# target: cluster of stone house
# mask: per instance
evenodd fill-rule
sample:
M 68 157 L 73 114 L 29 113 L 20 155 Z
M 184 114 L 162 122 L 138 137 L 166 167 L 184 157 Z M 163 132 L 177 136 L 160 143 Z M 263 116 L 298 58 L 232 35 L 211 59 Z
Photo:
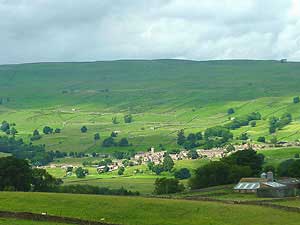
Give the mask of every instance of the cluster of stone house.
M 100 173 L 107 172 L 111 172 L 117 170 L 122 166 L 124 165 L 119 162 L 113 162 L 112 164 L 105 166 L 101 165 L 103 166 L 97 166 L 97 172 Z

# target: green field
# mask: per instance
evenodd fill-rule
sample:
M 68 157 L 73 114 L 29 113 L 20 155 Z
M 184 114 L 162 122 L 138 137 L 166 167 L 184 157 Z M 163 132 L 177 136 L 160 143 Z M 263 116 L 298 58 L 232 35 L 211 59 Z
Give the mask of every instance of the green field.
M 160 143 L 167 149 L 178 148 L 175 138 L 178 129 L 184 129 L 188 132 L 202 131 L 206 128 L 224 123 L 228 121 L 227 109 L 233 107 L 236 112 L 234 116 L 241 116 L 257 110 L 263 115 L 263 120 L 259 121 L 256 127 L 247 126 L 234 131 L 235 137 L 247 130 L 251 139 L 256 140 L 258 136 L 266 136 L 268 141 L 271 137 L 268 133 L 268 118 L 273 115 L 280 116 L 286 112 L 290 112 L 294 119 L 292 123 L 277 132 L 278 140 L 293 141 L 300 138 L 300 104 L 293 104 L 292 100 L 294 96 L 300 95 L 299 89 L 300 79 L 300 63 L 280 63 L 276 61 L 210 61 L 204 62 L 177 60 L 134 61 L 120 61 L 83 63 L 46 63 L 0 66 L 0 96 L 2 100 L 0 106 L 0 120 L 5 120 L 16 123 L 17 135 L 27 141 L 35 128 L 41 130 L 46 125 L 63 129 L 60 134 L 46 135 L 34 144 L 45 144 L 48 150 L 96 152 L 102 153 L 132 149 L 144 151 L 153 145 L 157 150 Z M 133 145 L 129 147 L 102 148 L 101 144 L 102 140 L 110 135 L 112 131 L 120 131 L 118 139 L 126 136 Z M 129 124 L 124 123 L 123 116 L 129 113 L 133 115 L 133 122 Z M 101 140 L 95 143 L 92 137 L 96 132 L 100 132 Z M 79 129 L 85 124 L 88 128 L 88 133 L 82 134 Z M 111 120 L 115 115 L 119 123 L 114 125 Z
M 172 173 L 164 172 L 159 176 L 154 173 L 148 169 L 146 165 L 140 165 L 138 166 L 126 167 L 124 175 L 120 176 L 117 173 L 117 171 L 109 172 L 102 174 L 98 174 L 95 167 L 84 167 L 89 170 L 89 174 L 84 178 L 76 178 L 75 174 L 69 177 L 65 177 L 66 174 L 65 169 L 59 168 L 47 168 L 47 171 L 56 178 L 60 178 L 64 181 L 64 185 L 86 184 L 101 187 L 106 187 L 110 188 L 115 189 L 123 187 L 128 190 L 141 192 L 139 193 L 144 194 L 152 194 L 154 190 L 154 183 L 157 178 L 162 177 L 174 177 Z M 199 159 L 195 160 L 183 160 L 175 161 L 174 169 L 187 168 L 193 173 L 195 169 L 209 162 L 209 160 L 205 159 Z M 64 163 L 68 162 L 74 165 L 80 165 L 84 159 L 75 159 L 75 162 L 70 159 L 66 158 L 61 161 Z M 188 180 L 183 180 L 182 183 L 186 184 Z M 135 173 L 136 170 L 143 171 L 140 173 Z
M 295 159 L 295 154 L 298 153 L 299 155 L 300 151 L 300 148 L 277 148 L 279 149 L 262 150 L 258 152 L 261 153 L 265 156 L 265 164 L 268 165 L 272 165 L 276 167 L 283 161 L 290 159 Z
M 0 158 L 2 157 L 6 157 L 11 155 L 9 154 L 0 152 Z
M 241 224 L 246 225 L 251 224 L 262 225 L 271 224 L 275 225 L 288 224 L 298 224 L 300 218 L 300 214 L 291 212 L 287 212 L 274 209 L 256 206 L 236 205 L 230 205 L 219 203 L 195 201 L 158 199 L 135 197 L 124 197 L 102 196 L 82 195 L 60 194 L 32 193 L 5 193 L 0 193 L 0 210 L 17 211 L 28 211 L 38 213 L 46 210 L 51 215 L 58 215 L 99 221 L 104 217 L 106 222 L 134 225 L 180 225 L 184 224 L 195 225 L 201 224 L 222 225 L 237 225 Z

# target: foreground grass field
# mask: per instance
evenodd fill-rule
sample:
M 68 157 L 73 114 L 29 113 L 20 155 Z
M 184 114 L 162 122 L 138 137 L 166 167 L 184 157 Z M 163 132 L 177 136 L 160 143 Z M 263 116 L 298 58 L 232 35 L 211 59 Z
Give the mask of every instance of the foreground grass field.
M 300 218 L 300 214 L 255 206 L 237 205 L 227 205 L 220 203 L 179 200 L 153 199 L 149 198 L 133 197 L 94 196 L 90 195 L 51 194 L 41 193 L 5 193 L 0 193 L 0 210 L 19 211 L 28 211 L 38 213 L 45 211 L 52 215 L 61 215 L 70 217 L 81 218 L 92 220 L 98 220 L 105 218 L 105 222 L 118 223 L 128 225 L 177 225 L 187 224 L 192 225 L 204 224 L 219 225 L 250 225 L 254 224 L 259 225 L 266 225 L 270 224 L 277 225 L 285 224 L 294 225 L 298 224 Z

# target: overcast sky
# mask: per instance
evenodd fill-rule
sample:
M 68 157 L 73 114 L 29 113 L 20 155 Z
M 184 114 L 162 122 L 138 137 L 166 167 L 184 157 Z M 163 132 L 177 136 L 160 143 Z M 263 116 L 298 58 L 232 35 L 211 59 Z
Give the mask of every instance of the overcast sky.
M 0 0 L 0 64 L 29 62 L 52 61 L 91 61 L 98 60 L 131 59 L 176 58 L 199 60 L 248 58 L 253 59 L 273 59 L 288 58 L 289 60 L 300 61 L 300 0 L 83 0 Z

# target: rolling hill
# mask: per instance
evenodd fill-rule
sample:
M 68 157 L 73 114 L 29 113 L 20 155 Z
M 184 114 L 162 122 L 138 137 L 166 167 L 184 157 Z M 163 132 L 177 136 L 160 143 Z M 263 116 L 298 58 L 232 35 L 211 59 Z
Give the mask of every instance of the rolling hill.
M 42 140 L 34 141 L 38 144 L 45 144 L 48 150 L 99 152 L 111 152 L 121 148 L 101 148 L 101 141 L 113 131 L 119 131 L 119 138 L 127 137 L 132 145 L 121 149 L 129 149 L 144 150 L 152 145 L 159 149 L 159 144 L 169 149 L 178 147 L 175 140 L 177 131 L 184 128 L 186 133 L 191 132 L 202 131 L 206 128 L 228 122 L 227 108 L 235 108 L 235 116 L 241 116 L 256 111 L 261 113 L 263 119 L 257 123 L 256 127 L 245 126 L 232 132 L 237 136 L 243 132 L 247 132 L 254 141 L 260 136 L 265 136 L 270 139 L 268 131 L 268 118 L 274 115 L 280 117 L 283 113 L 290 112 L 293 117 L 293 122 L 276 133 L 279 140 L 294 140 L 300 138 L 300 104 L 293 104 L 293 97 L 300 94 L 299 86 L 300 82 L 300 63 L 281 63 L 277 61 L 253 61 L 249 60 L 213 61 L 156 60 L 124 60 L 118 61 L 74 63 L 43 63 L 12 65 L 0 65 L 0 97 L 1 101 L 0 110 L 0 120 L 5 120 L 16 123 L 17 135 L 27 141 L 35 128 L 41 130 L 45 126 L 57 127 L 63 129 L 60 134 L 43 136 Z M 133 114 L 133 122 L 129 124 L 123 122 L 123 116 L 127 114 Z M 97 131 L 102 139 L 95 143 L 92 137 Z M 79 129 L 84 125 L 88 127 L 88 132 L 83 134 Z M 118 124 L 112 124 L 112 117 L 117 117 Z

